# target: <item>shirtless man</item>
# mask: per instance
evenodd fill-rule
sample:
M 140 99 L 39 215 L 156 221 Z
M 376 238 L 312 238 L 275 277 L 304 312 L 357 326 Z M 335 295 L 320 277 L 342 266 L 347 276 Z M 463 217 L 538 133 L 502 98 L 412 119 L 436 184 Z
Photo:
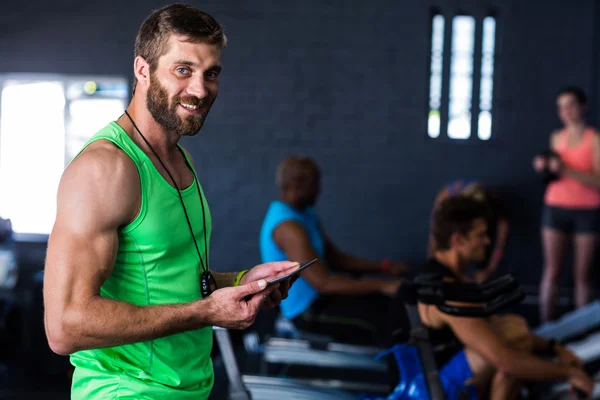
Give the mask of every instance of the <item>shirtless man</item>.
M 457 380 L 472 385 L 471 399 L 475 399 L 487 392 L 492 400 L 516 399 L 524 381 L 568 381 L 571 385 L 589 395 L 593 390 L 594 382 L 583 369 L 581 360 L 568 350 L 552 341 L 533 335 L 521 317 L 513 315 L 484 318 L 457 317 L 442 313 L 436 306 L 418 304 L 419 312 L 424 324 L 430 328 L 435 345 L 456 339 L 463 345 L 463 349 L 443 360 L 437 360 L 441 375 L 450 374 Z M 488 237 L 484 210 L 479 202 L 466 196 L 454 196 L 443 201 L 433 215 L 433 227 L 437 248 L 432 257 L 425 265 L 423 271 L 438 274 L 451 281 L 467 282 L 465 275 L 470 263 L 479 261 L 485 257 L 485 251 L 490 242 Z M 554 362 L 533 355 L 535 353 L 553 354 L 558 359 Z

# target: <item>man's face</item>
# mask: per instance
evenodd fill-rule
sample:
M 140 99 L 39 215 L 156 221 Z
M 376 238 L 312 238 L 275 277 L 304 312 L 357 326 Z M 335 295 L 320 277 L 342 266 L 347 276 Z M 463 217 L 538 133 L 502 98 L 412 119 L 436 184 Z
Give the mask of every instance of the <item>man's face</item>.
M 320 179 L 319 174 L 313 171 L 307 171 L 296 184 L 296 189 L 297 197 L 300 203 L 305 207 L 311 207 L 315 205 L 317 201 L 318 197 L 320 193 Z
M 473 222 L 473 226 L 471 230 L 467 235 L 458 237 L 456 244 L 462 259 L 470 263 L 479 262 L 484 260 L 486 256 L 486 250 L 490 243 L 487 231 L 487 224 L 484 218 L 478 218 Z
M 168 52 L 159 58 L 157 68 L 150 74 L 150 83 L 147 93 L 146 102 L 149 111 L 158 124 L 168 131 L 180 136 L 193 136 L 200 130 L 218 94 L 218 79 L 221 69 L 220 62 L 221 50 L 215 45 L 200 43 L 185 42 L 185 37 L 171 35 L 168 41 Z

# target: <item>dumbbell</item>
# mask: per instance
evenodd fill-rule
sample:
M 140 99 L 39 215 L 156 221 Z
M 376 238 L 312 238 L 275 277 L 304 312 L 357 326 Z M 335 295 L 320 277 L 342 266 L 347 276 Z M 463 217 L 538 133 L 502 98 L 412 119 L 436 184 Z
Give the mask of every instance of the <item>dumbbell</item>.
M 558 179 L 559 175 L 555 173 L 550 171 L 548 167 L 548 161 L 552 158 L 556 158 L 560 159 L 560 157 L 557 153 L 552 150 L 547 150 L 537 155 L 539 157 L 543 157 L 546 161 L 546 165 L 542 171 L 536 172 L 541 179 L 544 184 L 548 184 Z

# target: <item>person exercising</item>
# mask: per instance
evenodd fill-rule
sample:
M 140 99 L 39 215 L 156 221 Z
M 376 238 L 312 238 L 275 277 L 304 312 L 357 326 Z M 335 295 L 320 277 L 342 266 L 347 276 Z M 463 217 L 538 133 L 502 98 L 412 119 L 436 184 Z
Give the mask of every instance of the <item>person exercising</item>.
M 174 4 L 155 11 L 143 23 L 136 37 L 134 69 L 135 78 L 133 97 L 124 115 L 95 134 L 65 170 L 59 184 L 57 216 L 48 243 L 43 290 L 46 334 L 52 351 L 69 356 L 75 368 L 70 398 L 92 400 L 121 399 L 208 399 L 213 385 L 214 375 L 211 354 L 214 325 L 237 330 L 251 326 L 260 308 L 277 306 L 287 293 L 291 280 L 267 287 L 266 281 L 297 269 L 298 263 L 288 261 L 263 264 L 246 271 L 230 273 L 210 272 L 209 247 L 212 224 L 210 211 L 190 156 L 178 143 L 182 137 L 195 135 L 201 128 L 218 93 L 221 51 L 226 46 L 226 38 L 221 27 L 213 17 L 192 6 Z
M 321 182 L 320 168 L 312 158 L 300 156 L 289 156 L 277 167 L 276 181 L 279 191 L 279 199 L 271 203 L 264 218 L 260 234 L 260 249 L 263 262 L 293 259 L 302 261 L 318 258 L 317 263 L 299 274 L 301 275 L 290 290 L 288 298 L 282 301 L 280 308 L 283 316 L 292 321 L 295 326 L 306 331 L 327 334 L 335 340 L 347 343 L 377 344 L 387 340 L 387 313 L 390 303 L 390 296 L 394 294 L 399 284 L 398 280 L 350 277 L 333 271 L 333 268 L 352 273 L 388 273 L 398 277 L 407 270 L 406 265 L 399 262 L 363 260 L 340 251 L 326 233 L 314 208 L 320 192 Z
M 493 251 L 488 247 L 486 250 L 486 257 L 480 262 L 474 264 L 475 270 L 474 275 L 476 282 L 482 282 L 491 278 L 496 272 L 503 258 L 509 234 L 510 223 L 505 207 L 497 191 L 487 187 L 475 180 L 457 179 L 444 186 L 436 196 L 432 210 L 432 216 L 440 203 L 449 197 L 462 194 L 473 198 L 485 204 L 488 208 L 488 213 L 486 218 L 493 245 Z M 427 256 L 430 257 L 434 254 L 436 247 L 435 239 L 430 228 L 428 251 Z
M 452 354 L 438 354 L 437 364 L 441 367 L 440 374 L 445 375 L 455 382 L 462 382 L 471 389 L 471 399 L 477 399 L 487 393 L 492 400 L 516 399 L 524 382 L 533 381 L 545 382 L 566 380 L 574 387 L 589 395 L 592 391 L 594 384 L 591 378 L 582 368 L 582 361 L 567 349 L 550 340 L 539 337 L 531 333 L 524 319 L 516 315 L 494 316 L 487 318 L 457 317 L 443 313 L 436 306 L 419 303 L 418 308 L 423 324 L 429 328 L 431 340 L 434 347 L 456 341 L 462 345 L 462 349 Z M 442 201 L 433 216 L 433 232 L 438 248 L 420 271 L 437 274 L 449 281 L 462 282 L 473 282 L 466 275 L 470 263 L 483 260 L 490 241 L 487 234 L 486 210 L 482 203 L 470 197 L 458 195 Z M 534 355 L 534 353 L 552 354 L 558 359 L 554 362 Z M 394 304 L 394 310 L 401 310 L 402 304 Z

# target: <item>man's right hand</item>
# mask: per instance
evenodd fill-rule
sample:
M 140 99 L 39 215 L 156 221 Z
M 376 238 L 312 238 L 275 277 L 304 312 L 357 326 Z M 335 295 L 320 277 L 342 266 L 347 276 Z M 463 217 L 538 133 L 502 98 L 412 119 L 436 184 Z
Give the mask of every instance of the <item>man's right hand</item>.
M 592 378 L 582 369 L 574 367 L 569 368 L 569 376 L 570 376 L 568 381 L 571 386 L 571 389 L 574 391 L 578 390 L 584 392 L 586 395 L 585 399 L 591 399 L 591 394 L 594 389 L 594 382 Z
M 268 299 L 272 292 L 278 289 L 278 283 L 267 288 L 267 283 L 265 279 L 234 287 L 227 287 L 216 290 L 204 301 L 199 302 L 199 305 L 208 308 L 209 320 L 210 325 L 217 326 L 229 329 L 245 329 L 249 327 L 253 324 L 257 314 L 264 302 Z

